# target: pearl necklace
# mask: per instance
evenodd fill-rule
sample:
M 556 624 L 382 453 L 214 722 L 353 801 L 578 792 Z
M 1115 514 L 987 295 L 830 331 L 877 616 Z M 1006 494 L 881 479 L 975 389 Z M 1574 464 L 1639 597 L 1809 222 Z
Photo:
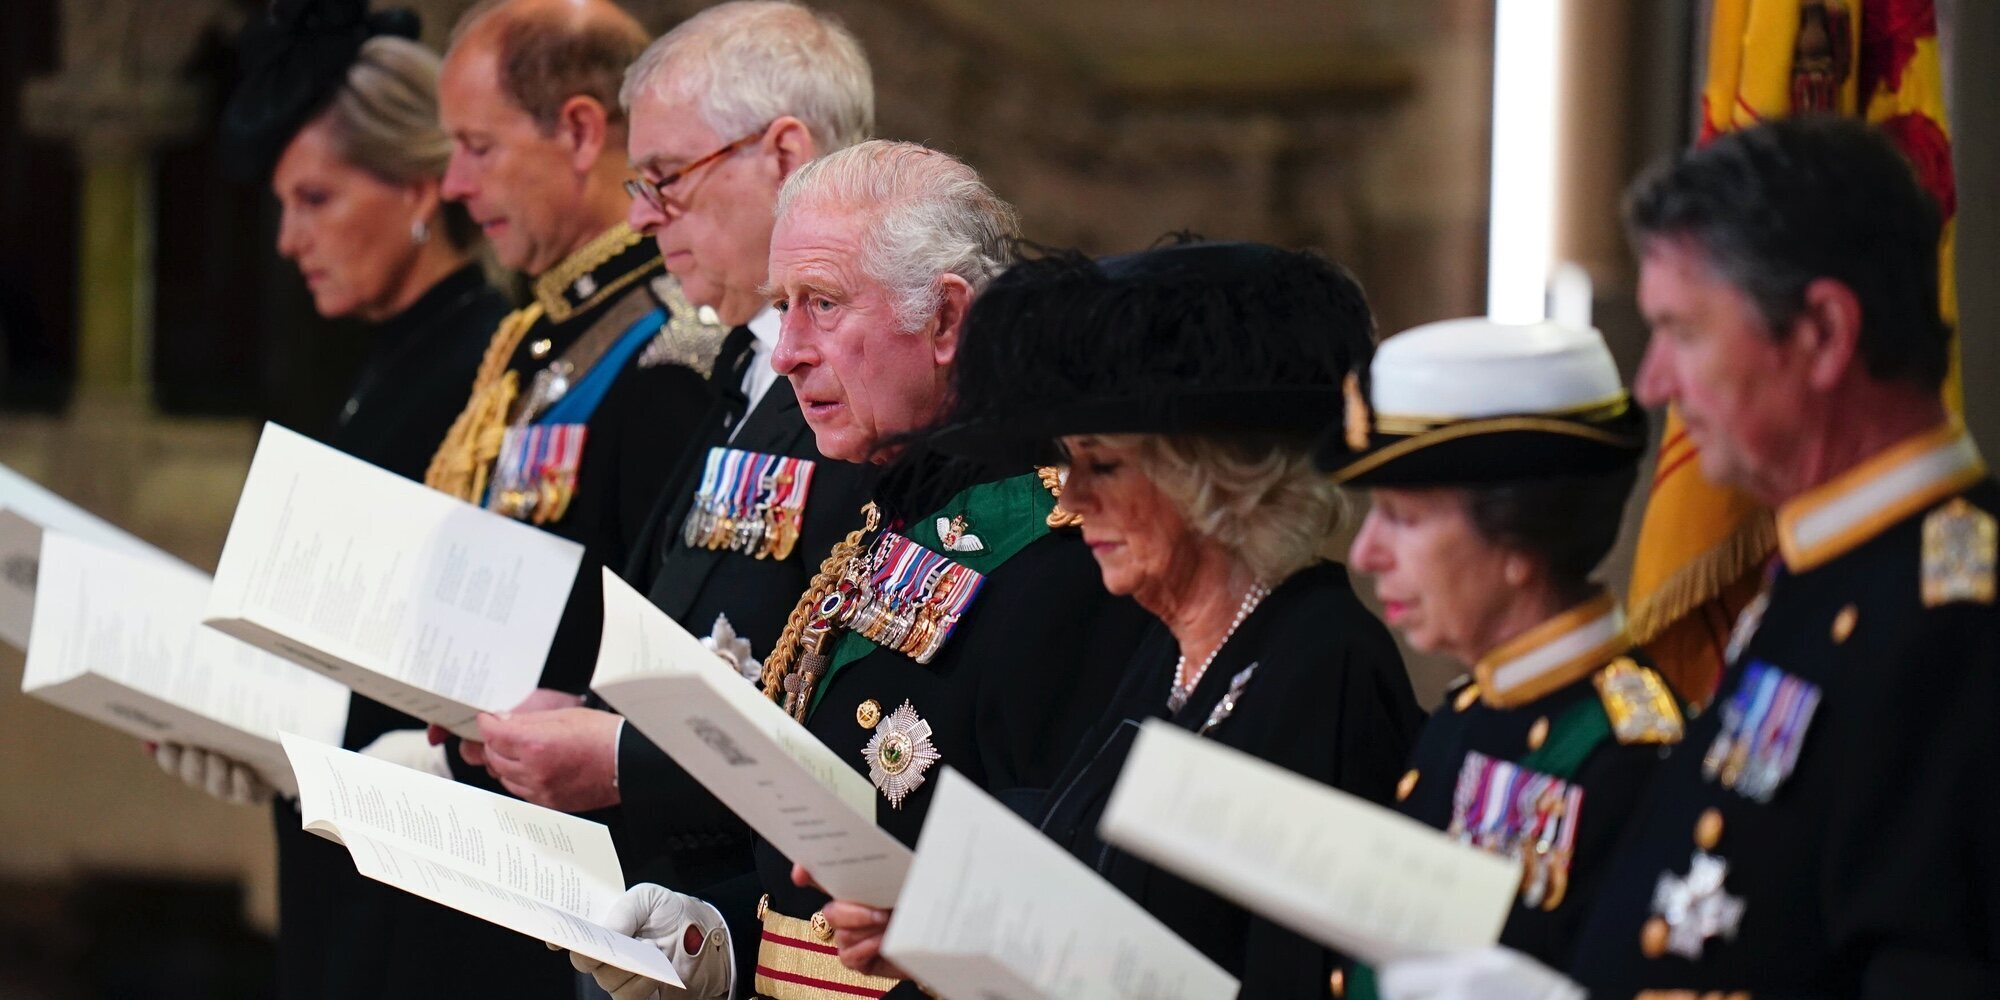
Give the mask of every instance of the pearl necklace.
M 1254 583 L 1245 594 L 1233 619 L 1221 639 L 1190 677 L 1182 681 L 1188 663 L 1184 653 L 1176 661 L 1167 703 L 1170 713 L 1178 713 L 1185 705 L 1200 682 L 1223 648 L 1241 625 L 1271 591 L 1263 583 Z

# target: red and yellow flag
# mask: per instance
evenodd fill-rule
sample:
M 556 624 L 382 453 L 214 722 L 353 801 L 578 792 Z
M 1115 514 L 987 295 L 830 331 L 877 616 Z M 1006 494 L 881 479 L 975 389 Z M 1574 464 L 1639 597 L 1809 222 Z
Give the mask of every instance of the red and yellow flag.
M 1809 111 L 1863 115 L 1880 126 L 1902 147 L 1942 209 L 1945 222 L 1941 242 L 1941 305 L 1948 324 L 1957 318 L 1952 262 L 1955 202 L 1937 25 L 1932 0 L 1714 0 L 1711 12 L 1700 141 L 1773 118 Z M 1721 672 L 1728 633 L 1737 615 L 1759 589 L 1759 573 L 1776 544 L 1770 513 L 1741 493 L 1711 484 L 1699 472 L 1697 453 L 1677 414 L 1669 409 L 1629 586 L 1628 613 L 1632 631 L 1683 695 L 1703 703 L 1712 695 Z M 1956 343 L 1944 394 L 1956 413 L 1960 399 Z

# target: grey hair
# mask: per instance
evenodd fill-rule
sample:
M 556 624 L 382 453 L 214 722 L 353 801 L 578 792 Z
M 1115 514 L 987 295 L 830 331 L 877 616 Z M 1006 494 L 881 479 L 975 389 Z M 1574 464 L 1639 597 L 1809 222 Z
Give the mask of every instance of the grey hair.
M 805 124 L 821 154 L 848 147 L 872 135 L 875 107 L 870 65 L 858 40 L 835 18 L 786 0 L 736 0 L 701 11 L 653 42 L 628 69 L 618 98 L 628 115 L 637 97 L 648 92 L 667 101 L 692 105 L 703 121 L 726 142 L 747 135 L 781 117 L 791 115 Z
M 863 271 L 887 288 L 903 332 L 919 331 L 942 304 L 938 279 L 946 273 L 962 277 L 976 294 L 1013 262 L 1019 222 L 1014 209 L 997 196 L 972 168 L 951 155 L 908 141 L 871 140 L 804 164 L 788 178 L 777 196 L 776 215 L 780 220 L 801 205 L 844 208 L 866 213 L 866 228 L 860 239 Z
M 1314 468 L 1313 444 L 1309 439 L 1268 436 L 1233 438 L 1190 435 L 1106 435 L 1105 440 L 1127 444 L 1138 467 L 1179 511 L 1196 534 L 1214 540 L 1237 557 L 1258 581 L 1273 587 L 1317 560 L 1346 514 L 1344 498 L 1330 480 Z
M 344 160 L 394 185 L 443 177 L 451 152 L 451 139 L 439 123 L 437 85 L 441 60 L 433 51 L 416 42 L 393 36 L 378 36 L 365 41 L 323 116 L 336 153 Z M 448 204 L 443 211 L 446 236 L 456 247 L 465 248 L 477 240 L 477 229 L 458 207 Z

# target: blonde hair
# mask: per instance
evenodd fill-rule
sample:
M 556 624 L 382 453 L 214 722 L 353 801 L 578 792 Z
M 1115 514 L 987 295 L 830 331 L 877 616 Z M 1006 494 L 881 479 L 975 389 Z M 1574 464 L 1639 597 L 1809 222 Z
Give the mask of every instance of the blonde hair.
M 1345 504 L 1336 487 L 1314 467 L 1312 442 L 1304 439 L 1191 435 L 1104 435 L 1101 439 L 1128 449 L 1140 470 L 1173 503 L 1194 532 L 1229 549 L 1258 580 L 1272 587 L 1316 561 L 1344 518 Z
M 451 139 L 439 123 L 437 90 L 440 60 L 436 53 L 416 42 L 393 36 L 377 36 L 366 41 L 322 116 L 339 157 L 393 185 L 443 177 L 451 152 Z M 445 234 L 454 246 L 464 249 L 476 242 L 478 231 L 462 208 L 448 203 L 442 210 Z

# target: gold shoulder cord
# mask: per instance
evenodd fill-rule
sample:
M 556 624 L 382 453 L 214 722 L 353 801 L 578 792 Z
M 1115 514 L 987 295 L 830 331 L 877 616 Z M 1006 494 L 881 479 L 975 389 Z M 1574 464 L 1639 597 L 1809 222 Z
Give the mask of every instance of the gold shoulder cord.
M 497 328 L 479 367 L 467 405 L 454 421 L 425 472 L 425 485 L 469 502 L 478 503 L 484 493 L 492 461 L 498 456 L 511 407 L 518 392 L 518 375 L 507 366 L 524 335 L 543 316 L 543 306 L 533 303 L 508 315 Z
M 1037 466 L 1036 471 L 1042 485 L 1057 502 L 1045 519 L 1045 523 L 1052 529 L 1072 528 L 1083 524 L 1083 517 L 1063 507 L 1060 501 L 1063 494 L 1064 475 L 1060 466 Z
M 789 616 L 785 628 L 764 664 L 762 679 L 765 697 L 778 701 L 781 690 L 790 697 L 786 707 L 802 723 L 811 702 L 812 691 L 830 661 L 834 628 L 817 612 L 822 601 L 835 590 L 839 582 L 864 555 L 863 538 L 879 526 L 879 510 L 872 501 L 863 507 L 864 523 L 833 547 Z M 791 669 L 796 662 L 800 668 L 796 671 Z

